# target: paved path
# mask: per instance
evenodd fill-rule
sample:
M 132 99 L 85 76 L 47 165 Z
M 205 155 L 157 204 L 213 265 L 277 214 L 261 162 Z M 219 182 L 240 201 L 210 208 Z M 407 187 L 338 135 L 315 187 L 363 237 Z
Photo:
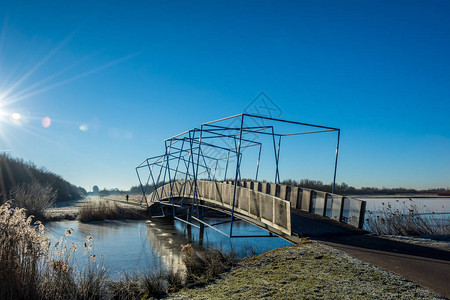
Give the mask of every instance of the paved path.
M 402 242 L 380 237 L 373 236 L 363 231 L 350 228 L 339 224 L 330 220 L 323 221 L 316 217 L 313 217 L 298 211 L 294 211 L 295 219 L 293 231 L 300 236 L 304 236 L 344 251 L 354 257 L 400 275 L 414 282 L 419 285 L 435 292 L 447 298 L 450 298 L 450 251 L 448 250 Z

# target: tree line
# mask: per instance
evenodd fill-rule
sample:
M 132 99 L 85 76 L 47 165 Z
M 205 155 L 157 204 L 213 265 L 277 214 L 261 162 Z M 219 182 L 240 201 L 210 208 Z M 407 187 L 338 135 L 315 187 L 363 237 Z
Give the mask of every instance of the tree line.
M 424 190 L 420 190 L 409 188 L 398 187 L 394 188 L 378 187 L 363 187 L 357 188 L 349 185 L 343 182 L 344 183 L 336 183 L 335 190 L 335 194 L 346 195 L 382 195 L 405 194 L 436 194 L 444 196 L 450 196 L 450 190 L 445 188 L 432 188 Z M 281 182 L 283 184 L 318 190 L 332 193 L 332 183 L 326 184 L 319 180 L 302 179 L 299 181 L 288 179 Z M 99 193 L 105 195 L 121 193 L 119 194 L 142 194 L 141 185 L 131 186 L 130 190 L 119 191 L 118 189 L 100 190 Z M 151 193 L 155 188 L 153 184 L 149 184 L 146 193 Z M 245 180 L 253 180 L 251 179 L 242 179 Z M 160 187 L 162 184 L 159 184 Z
M 86 191 L 84 188 L 75 186 L 62 178 L 61 176 L 57 175 L 42 167 L 40 168 L 31 162 L 26 162 L 22 159 L 14 158 L 5 153 L 0 153 L 0 198 L 2 202 L 12 198 L 11 192 L 15 187 L 20 186 L 31 185 L 36 182 L 43 186 L 50 186 L 56 193 L 56 201 L 63 201 L 80 199 L 86 195 Z
M 94 191 L 87 193 L 87 195 L 97 195 L 103 197 L 111 195 L 116 195 L 137 194 L 142 194 L 142 189 L 140 185 L 137 185 L 133 186 L 128 190 L 121 190 L 117 188 L 106 189 L 106 188 L 101 189 L 96 185 L 94 185 L 92 190 Z M 149 184 L 147 188 L 146 193 L 151 193 L 155 188 L 154 184 Z M 161 186 L 162 184 L 158 185 Z
M 448 189 L 443 188 L 439 188 L 423 190 L 418 190 L 410 188 L 404 188 L 400 187 L 394 188 L 388 188 L 384 187 L 380 188 L 376 187 L 366 187 L 356 188 L 345 183 L 337 184 L 336 182 L 335 191 L 336 194 L 345 195 L 382 195 L 405 194 L 421 194 L 427 193 L 429 194 L 434 193 L 443 195 L 450 192 Z M 283 180 L 282 184 L 296 186 L 318 190 L 328 192 L 332 192 L 332 183 L 328 184 L 324 183 L 319 180 L 315 180 L 303 179 L 298 182 L 291 179 Z

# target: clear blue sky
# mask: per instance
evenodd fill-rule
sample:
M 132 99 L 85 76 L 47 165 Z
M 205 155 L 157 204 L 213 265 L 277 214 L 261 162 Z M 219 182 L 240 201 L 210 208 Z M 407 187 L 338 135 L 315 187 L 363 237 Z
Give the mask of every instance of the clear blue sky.
M 42 166 L 89 190 L 93 186 L 127 188 L 137 183 L 134 167 L 145 158 L 163 152 L 163 139 L 208 121 L 239 113 L 263 90 L 282 109 L 282 118 L 342 128 L 341 148 L 337 181 L 356 186 L 450 187 L 450 2 L 444 1 L 108 1 L 20 1 L 2 0 L 0 8 L 0 150 Z M 308 177 L 329 182 L 329 176 L 305 171 L 297 179 Z M 295 175 L 295 163 L 287 173 Z

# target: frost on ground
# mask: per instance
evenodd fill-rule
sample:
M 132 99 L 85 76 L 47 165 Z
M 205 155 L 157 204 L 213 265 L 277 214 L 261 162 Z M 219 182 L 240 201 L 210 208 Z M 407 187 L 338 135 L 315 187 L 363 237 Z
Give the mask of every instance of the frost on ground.
M 426 290 L 411 282 L 401 277 L 356 259 L 339 250 L 314 242 L 308 242 L 303 244 L 274 250 L 255 257 L 244 260 L 241 265 L 215 282 L 203 288 L 184 290 L 172 297 L 176 299 L 302 299 L 306 298 L 337 299 L 442 299 L 436 294 Z
M 445 249 L 450 249 L 450 235 L 433 235 L 411 236 L 402 236 L 388 235 L 384 235 L 386 236 L 382 236 L 382 237 L 398 241 L 424 246 L 435 247 Z
M 81 207 L 100 203 L 111 204 L 115 203 L 121 207 L 128 208 L 134 208 L 140 205 L 140 195 L 131 194 L 133 195 L 129 195 L 129 201 L 127 201 L 124 195 L 112 195 L 105 197 L 93 196 L 89 196 L 81 200 L 74 200 L 62 202 L 56 202 L 53 207 L 46 210 L 47 219 L 51 220 L 66 219 L 71 220 L 75 219 L 79 215 Z

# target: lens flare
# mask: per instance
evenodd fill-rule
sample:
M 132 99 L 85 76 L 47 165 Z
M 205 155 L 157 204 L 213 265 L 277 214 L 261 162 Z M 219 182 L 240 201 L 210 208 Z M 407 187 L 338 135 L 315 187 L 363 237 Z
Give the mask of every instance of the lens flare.
M 50 117 L 44 117 L 42 120 L 42 126 L 45 128 L 49 128 L 51 124 L 51 120 Z
M 10 120 L 15 124 L 20 126 L 25 125 L 29 123 L 28 119 L 23 116 L 22 114 L 15 112 L 10 115 Z
M 83 124 L 79 126 L 79 129 L 82 131 L 88 131 L 88 129 L 89 129 L 87 124 Z

